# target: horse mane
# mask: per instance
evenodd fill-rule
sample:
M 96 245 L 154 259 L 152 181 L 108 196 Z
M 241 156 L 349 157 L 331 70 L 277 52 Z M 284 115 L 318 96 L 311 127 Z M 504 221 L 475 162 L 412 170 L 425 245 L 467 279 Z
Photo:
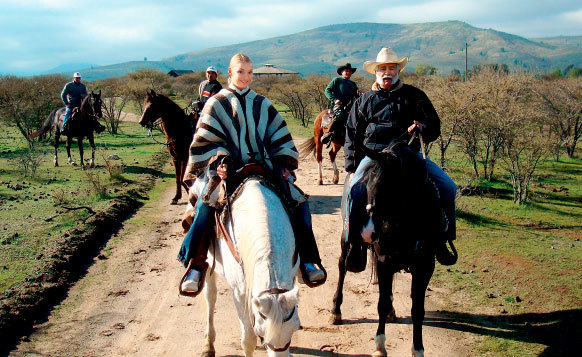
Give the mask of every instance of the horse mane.
M 167 96 L 162 94 L 156 93 L 156 97 L 160 100 L 161 104 L 162 105 L 166 107 L 166 110 L 168 110 L 171 117 L 175 115 L 186 118 L 186 114 L 185 114 L 183 109 L 180 106 Z
M 253 292 L 253 288 L 255 284 L 255 276 L 257 264 L 262 260 L 268 257 L 273 257 L 274 253 L 273 246 L 274 242 L 268 239 L 261 239 L 268 234 L 262 231 L 262 227 L 268 225 L 268 219 L 274 215 L 269 212 L 267 202 L 259 202 L 264 197 L 258 197 L 250 191 L 253 187 L 257 190 L 270 190 L 256 180 L 249 180 L 244 185 L 244 190 L 251 193 L 248 197 L 243 199 L 242 193 L 238 200 L 237 209 L 239 216 L 249 217 L 256 217 L 252 222 L 244 227 L 247 231 L 237 231 L 238 235 L 237 247 L 243 264 L 245 279 L 245 307 L 248 313 L 252 314 Z M 281 306 L 281 299 L 288 299 L 282 294 L 270 294 L 262 296 L 262 300 L 267 299 L 270 307 L 265 314 L 268 318 L 266 322 L 269 326 L 266 331 L 279 331 L 279 326 L 282 325 L 283 313 Z M 270 276 L 271 279 L 278 280 L 277 276 Z M 263 337 L 270 339 L 267 335 Z M 276 197 L 275 192 L 272 196 Z

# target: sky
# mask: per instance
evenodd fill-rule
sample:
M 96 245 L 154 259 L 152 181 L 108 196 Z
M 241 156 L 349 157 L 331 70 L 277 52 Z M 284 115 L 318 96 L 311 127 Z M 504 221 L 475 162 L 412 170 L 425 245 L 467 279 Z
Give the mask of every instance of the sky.
M 442 0 L 412 0 L 400 2 L 369 0 L 363 3 L 352 0 L 290 0 L 286 1 L 270 0 L 239 1 L 159 0 L 0 0 L 0 74 L 31 75 L 69 64 L 105 65 L 137 60 L 159 60 L 195 50 L 240 43 L 291 34 L 327 25 L 360 22 L 370 22 L 402 24 L 459 20 L 479 28 L 493 29 L 529 38 L 560 36 L 582 36 L 582 1 L 578 0 Z

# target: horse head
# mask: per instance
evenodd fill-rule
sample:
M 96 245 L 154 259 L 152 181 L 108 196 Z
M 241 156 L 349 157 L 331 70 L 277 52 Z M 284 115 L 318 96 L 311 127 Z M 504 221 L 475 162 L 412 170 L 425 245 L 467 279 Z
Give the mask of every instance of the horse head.
M 293 333 L 298 330 L 300 326 L 300 322 L 297 310 L 298 296 L 298 286 L 295 286 L 292 290 L 272 289 L 263 292 L 257 297 L 252 297 L 252 323 L 255 334 L 260 338 L 262 344 L 268 349 L 269 355 L 276 352 L 282 352 L 287 351 L 290 345 Z
M 410 241 L 409 236 L 418 236 L 418 232 L 423 229 L 422 207 L 426 198 L 424 196 L 426 192 L 424 188 L 427 181 L 427 174 L 425 162 L 402 141 L 392 141 L 386 148 L 379 153 L 369 156 L 374 160 L 370 162 L 363 180 L 366 186 L 368 196 L 366 210 L 369 217 L 369 222 L 366 228 L 370 230 L 369 234 L 378 239 L 380 243 L 403 245 Z
M 155 121 L 160 117 L 161 111 L 159 97 L 153 89 L 151 91 L 149 90 L 146 91 L 146 96 L 144 101 L 143 112 L 141 117 L 138 123 L 143 127 L 151 127 Z
M 95 93 L 91 90 L 91 105 L 93 112 L 94 116 L 97 118 L 101 118 L 103 117 L 102 108 L 103 103 L 101 97 L 101 90 L 99 90 L 99 93 Z

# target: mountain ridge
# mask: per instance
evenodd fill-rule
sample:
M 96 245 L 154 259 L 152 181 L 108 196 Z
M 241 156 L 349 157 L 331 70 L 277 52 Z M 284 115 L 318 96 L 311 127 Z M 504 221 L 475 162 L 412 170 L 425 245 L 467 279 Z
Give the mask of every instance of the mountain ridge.
M 492 29 L 477 28 L 461 21 L 453 20 L 444 22 L 432 22 L 412 24 L 394 24 L 366 22 L 328 25 L 288 35 L 193 51 L 165 58 L 159 61 L 134 61 L 83 70 L 85 79 L 94 80 L 123 75 L 141 68 L 154 68 L 166 72 L 172 69 L 183 69 L 202 70 L 212 64 L 224 73 L 233 54 L 239 52 L 248 53 L 257 67 L 267 63 L 299 72 L 303 75 L 316 74 L 334 74 L 338 65 L 349 62 L 358 67 L 366 60 L 374 60 L 381 47 L 391 46 L 399 56 L 409 56 L 408 70 L 413 70 L 418 64 L 428 64 L 436 67 L 440 75 L 447 75 L 453 70 L 465 71 L 465 42 L 468 48 L 468 68 L 478 64 L 495 63 L 506 64 L 512 69 L 541 72 L 582 63 L 582 36 L 564 36 L 530 39 Z

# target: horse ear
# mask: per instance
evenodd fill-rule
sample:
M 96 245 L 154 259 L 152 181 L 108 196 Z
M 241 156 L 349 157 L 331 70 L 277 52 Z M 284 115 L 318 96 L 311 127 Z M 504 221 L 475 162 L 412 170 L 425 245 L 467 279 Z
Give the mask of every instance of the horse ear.
M 98 94 L 100 97 L 101 95 L 101 91 L 102 93 L 101 88 Z
M 152 96 L 156 96 L 156 94 L 154 90 L 152 88 L 151 92 Z
M 271 311 L 273 304 L 273 303 L 272 299 L 268 296 L 264 296 L 262 297 L 254 297 L 252 302 L 255 309 L 255 311 L 262 313 L 264 316 L 268 316 Z

